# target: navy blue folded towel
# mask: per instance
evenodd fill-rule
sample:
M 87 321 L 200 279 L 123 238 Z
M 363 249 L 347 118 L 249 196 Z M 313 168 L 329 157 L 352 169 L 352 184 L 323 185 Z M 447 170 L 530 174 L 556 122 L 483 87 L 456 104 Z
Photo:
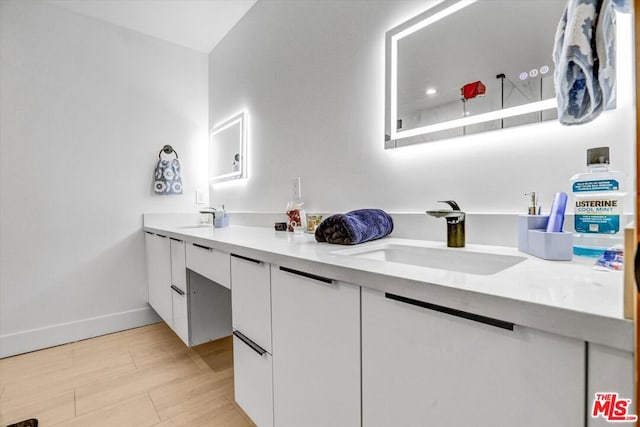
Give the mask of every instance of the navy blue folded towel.
M 319 242 L 326 242 L 336 244 L 351 245 L 365 242 L 385 237 L 393 231 L 393 220 L 387 213 L 379 209 L 361 209 L 349 212 L 345 214 L 339 214 L 328 217 L 317 227 L 315 234 L 315 239 Z

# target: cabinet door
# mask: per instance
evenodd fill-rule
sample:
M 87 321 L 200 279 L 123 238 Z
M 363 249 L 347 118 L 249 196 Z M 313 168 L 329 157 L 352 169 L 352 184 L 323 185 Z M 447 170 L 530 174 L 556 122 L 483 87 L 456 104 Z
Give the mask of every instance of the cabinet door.
M 270 274 L 269 264 L 256 260 L 231 254 L 232 309 L 233 325 L 234 330 L 238 330 L 268 352 L 271 353 L 271 307 Z
M 636 409 L 637 397 L 633 400 L 634 392 L 634 358 L 633 353 L 595 344 L 589 342 L 588 349 L 588 390 L 587 395 L 588 427 L 612 426 L 612 422 L 605 418 L 604 414 L 598 414 L 597 418 L 592 417 L 596 393 L 604 393 L 617 392 L 619 399 L 633 399 L 628 408 L 628 415 L 637 414 Z M 619 425 L 634 425 L 631 423 L 627 424 L 623 423 Z
M 189 347 L 189 327 L 188 304 L 188 298 L 186 293 L 173 284 L 171 287 L 172 291 L 172 297 L 173 319 L 172 329 L 185 344 Z
M 347 427 L 360 426 L 360 288 L 350 284 L 301 276 L 302 272 L 282 271 L 282 267 L 271 266 L 272 302 L 273 385 L 274 395 L 274 424 L 279 427 L 327 427 Z
M 258 427 L 273 427 L 273 399 L 272 376 L 272 358 L 271 354 L 257 350 L 234 335 L 233 342 L 235 401 L 253 421 Z
M 185 242 L 178 239 L 170 238 L 171 274 L 171 279 L 173 320 L 171 326 L 173 330 L 188 347 L 189 343 L 189 336 L 188 293 L 186 267 L 186 255 Z
M 148 302 L 162 319 L 169 325 L 172 325 L 172 309 L 171 280 L 171 268 L 170 245 L 168 237 L 149 233 L 145 233 L 146 259 L 147 263 L 148 285 Z
M 171 238 L 170 241 L 171 263 L 171 284 L 177 287 L 184 292 L 187 292 L 186 258 L 185 242 L 177 239 Z
M 406 427 L 424 425 L 444 427 L 473 426 L 479 427 L 516 426 L 520 427 L 561 426 L 572 427 L 584 425 L 585 365 L 585 342 L 514 325 L 514 330 L 503 329 L 480 322 L 386 298 L 384 293 L 362 289 L 362 348 L 363 426 Z

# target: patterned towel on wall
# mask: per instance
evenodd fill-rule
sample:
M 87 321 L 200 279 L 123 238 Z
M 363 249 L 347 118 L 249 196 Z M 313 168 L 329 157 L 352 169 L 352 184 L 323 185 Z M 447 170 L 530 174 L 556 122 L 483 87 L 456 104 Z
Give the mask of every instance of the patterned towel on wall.
M 558 105 L 558 118 L 561 123 L 567 125 L 583 124 L 593 120 L 605 109 L 614 108 L 616 104 L 616 66 L 615 62 L 616 50 L 616 23 L 615 10 L 628 13 L 630 9 L 630 0 L 569 0 L 557 30 L 553 55 L 555 66 L 554 82 L 556 89 Z
M 183 193 L 182 189 L 181 166 L 176 152 L 171 148 L 170 150 L 163 148 L 158 155 L 158 161 L 155 168 L 154 181 L 154 193 L 158 195 L 178 195 Z M 162 152 L 175 154 L 176 158 L 169 160 L 161 159 Z

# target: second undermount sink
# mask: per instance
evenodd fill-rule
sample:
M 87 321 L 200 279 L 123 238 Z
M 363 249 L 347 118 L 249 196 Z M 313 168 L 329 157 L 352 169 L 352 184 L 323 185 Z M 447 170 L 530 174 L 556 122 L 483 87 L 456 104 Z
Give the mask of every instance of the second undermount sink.
M 183 229 L 187 230 L 188 229 L 192 229 L 213 228 L 213 225 L 211 224 L 199 224 L 195 225 L 191 225 L 177 226 L 175 228 L 179 229 Z
M 481 275 L 489 275 L 497 273 L 524 261 L 526 257 L 455 249 L 403 245 L 390 243 L 375 246 L 334 251 L 333 254 L 351 256 L 361 258 L 426 267 L 457 272 Z

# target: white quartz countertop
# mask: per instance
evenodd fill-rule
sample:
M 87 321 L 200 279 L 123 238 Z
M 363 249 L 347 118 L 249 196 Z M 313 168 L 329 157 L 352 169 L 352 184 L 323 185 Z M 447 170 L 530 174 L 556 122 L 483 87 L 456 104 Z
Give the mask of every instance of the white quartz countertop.
M 161 225 L 145 225 L 145 231 L 168 236 L 318 275 L 366 287 L 509 322 L 633 352 L 633 322 L 623 318 L 623 276 L 621 272 L 593 270 L 593 259 L 575 257 L 573 261 L 546 261 L 506 247 L 470 245 L 464 248 L 447 249 L 444 242 L 402 239 L 390 237 L 354 246 L 335 245 L 316 242 L 313 235 L 278 232 L 268 228 L 237 226 L 222 228 Z M 451 251 L 452 258 L 463 252 L 478 252 L 525 257 L 524 261 L 497 273 L 485 275 L 465 273 L 345 255 L 345 249 L 376 247 L 386 244 L 399 244 L 424 248 L 441 248 Z

